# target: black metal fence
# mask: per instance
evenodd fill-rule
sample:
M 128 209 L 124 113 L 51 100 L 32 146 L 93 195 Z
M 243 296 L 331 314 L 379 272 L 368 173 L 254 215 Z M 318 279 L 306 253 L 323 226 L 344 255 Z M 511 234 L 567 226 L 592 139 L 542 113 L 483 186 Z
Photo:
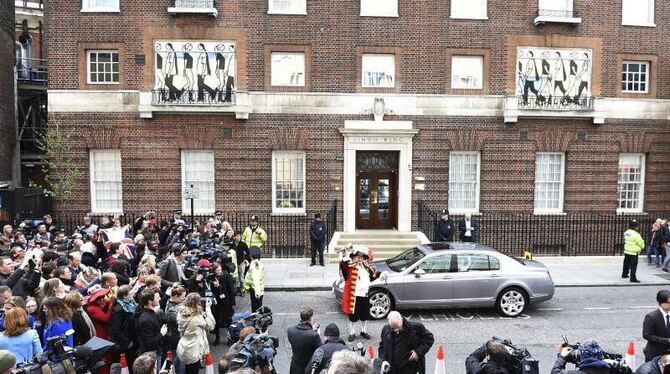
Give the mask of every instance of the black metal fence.
M 563 215 L 545 215 L 496 213 L 478 215 L 473 218 L 479 223 L 477 242 L 493 247 L 504 253 L 516 256 L 522 256 L 525 250 L 529 250 L 536 256 L 619 255 L 623 253 L 623 234 L 630 220 L 635 219 L 641 223 L 640 230 L 644 238 L 657 217 L 667 217 L 667 214 L 650 213 L 637 215 L 630 215 L 579 213 L 571 213 Z M 417 226 L 431 241 L 435 241 L 437 224 L 439 219 L 439 211 L 430 209 L 424 201 L 418 201 Z M 451 215 L 456 224 L 464 216 L 460 215 Z M 455 230 L 454 240 L 459 241 L 458 230 Z
M 267 257 L 288 258 L 301 258 L 308 254 L 310 249 L 309 228 L 314 218 L 301 215 L 278 215 L 267 214 L 259 216 L 259 226 L 265 230 L 268 236 L 263 255 Z M 104 216 L 83 214 L 62 214 L 52 215 L 57 226 L 65 230 L 67 235 L 74 233 L 77 227 L 81 225 L 85 216 L 90 216 L 95 224 Z M 327 226 L 327 242 L 329 242 L 337 228 L 337 212 L 338 200 L 333 200 L 328 211 L 321 215 Z M 242 231 L 248 226 L 252 213 L 224 213 L 223 220 L 229 222 L 234 230 Z M 128 224 L 132 226 L 136 220 L 144 215 L 144 213 L 127 213 L 120 217 L 122 225 Z M 212 215 L 195 215 L 193 221 L 198 225 L 204 226 Z M 173 216 L 169 214 L 156 214 L 158 225 L 163 221 L 168 222 Z M 189 214 L 181 216 L 190 226 L 191 220 Z M 23 218 L 39 218 L 40 216 L 28 217 Z
M 39 188 L 18 188 L 12 189 L 0 190 L 0 223 L 4 224 L 13 223 L 17 220 L 26 217 L 40 217 L 45 214 L 49 213 L 53 211 L 53 202 L 51 198 L 45 195 L 43 189 Z

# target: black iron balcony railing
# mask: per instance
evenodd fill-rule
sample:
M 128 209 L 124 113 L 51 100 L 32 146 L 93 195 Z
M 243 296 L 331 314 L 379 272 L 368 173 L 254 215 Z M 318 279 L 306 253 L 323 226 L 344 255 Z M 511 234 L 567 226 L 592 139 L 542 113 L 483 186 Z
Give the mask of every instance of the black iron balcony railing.
M 48 81 L 47 66 L 47 61 L 43 59 L 16 58 L 17 78 L 18 82 L 24 82 L 34 84 L 46 85 Z
M 558 10 L 552 9 L 539 9 L 538 12 L 538 16 L 554 17 L 565 18 L 574 18 L 579 17 L 579 16 L 578 12 L 571 9 Z
M 236 104 L 236 92 L 229 90 L 220 90 L 216 89 L 202 90 L 182 90 L 156 89 L 152 91 L 152 104 L 157 105 L 203 105 L 232 106 Z
M 594 111 L 594 97 L 590 96 L 555 96 L 529 95 L 525 96 L 517 96 L 518 104 L 518 108 L 522 110 L 554 110 L 577 111 Z

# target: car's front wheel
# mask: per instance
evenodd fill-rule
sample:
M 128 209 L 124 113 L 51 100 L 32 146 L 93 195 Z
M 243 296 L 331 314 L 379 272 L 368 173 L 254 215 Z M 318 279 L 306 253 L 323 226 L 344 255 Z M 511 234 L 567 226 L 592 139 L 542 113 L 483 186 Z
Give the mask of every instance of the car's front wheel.
M 389 293 L 383 290 L 372 290 L 369 296 L 370 310 L 370 316 L 374 319 L 381 319 L 386 317 L 390 313 L 392 306 L 392 301 L 391 297 Z
M 528 304 L 528 299 L 525 292 L 521 289 L 517 287 L 511 287 L 503 290 L 498 296 L 496 302 L 496 310 L 502 315 L 508 317 L 517 317 L 522 313 Z

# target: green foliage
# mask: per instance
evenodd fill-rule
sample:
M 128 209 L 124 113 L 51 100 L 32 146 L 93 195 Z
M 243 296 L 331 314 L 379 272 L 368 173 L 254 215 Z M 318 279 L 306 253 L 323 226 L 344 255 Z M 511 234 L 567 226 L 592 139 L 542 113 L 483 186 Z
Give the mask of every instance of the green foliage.
M 54 198 L 55 200 L 62 201 L 69 199 L 74 191 L 78 174 L 78 170 L 72 157 L 72 147 L 74 146 L 75 134 L 74 128 L 61 126 L 57 123 L 50 123 L 45 132 L 40 135 L 37 141 L 39 148 L 44 154 L 44 161 L 43 170 L 47 186 L 41 186 L 44 190 L 46 195 Z

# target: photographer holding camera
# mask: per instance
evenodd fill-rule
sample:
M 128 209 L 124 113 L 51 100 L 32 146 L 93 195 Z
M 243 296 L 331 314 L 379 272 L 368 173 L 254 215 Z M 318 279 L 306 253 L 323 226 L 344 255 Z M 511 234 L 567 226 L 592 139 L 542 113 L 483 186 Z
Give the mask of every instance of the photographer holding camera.
M 506 367 L 508 351 L 504 345 L 495 340 L 491 339 L 487 343 L 476 350 L 468 356 L 465 362 L 466 370 L 466 374 L 510 374 L 510 370 Z
M 635 371 L 635 374 L 666 374 L 666 372 L 670 372 L 670 353 L 665 355 L 656 357 L 642 365 Z
M 311 357 L 315 350 L 322 345 L 322 341 L 318 331 L 319 327 L 315 322 L 313 309 L 308 307 L 303 307 L 300 313 L 300 321 L 297 325 L 289 327 L 287 331 L 287 336 L 291 346 L 292 352 L 290 374 L 304 374 Z
M 210 352 L 208 338 L 208 333 L 215 328 L 215 320 L 211 311 L 212 305 L 211 301 L 202 300 L 197 293 L 191 293 L 186 298 L 179 310 L 177 317 L 178 328 L 181 335 L 182 336 L 178 344 L 176 353 L 180 360 L 184 363 L 186 374 L 198 374 L 200 370 L 200 362 L 204 357 L 206 353 Z M 201 301 L 205 303 L 203 308 Z
M 595 374 L 610 374 L 611 365 L 604 361 L 606 355 L 596 341 L 587 341 L 575 349 L 573 347 L 564 345 L 555 362 L 554 366 L 551 371 L 551 374 L 576 374 L 580 373 Z M 567 363 L 571 363 L 575 364 L 577 370 L 566 370 Z

